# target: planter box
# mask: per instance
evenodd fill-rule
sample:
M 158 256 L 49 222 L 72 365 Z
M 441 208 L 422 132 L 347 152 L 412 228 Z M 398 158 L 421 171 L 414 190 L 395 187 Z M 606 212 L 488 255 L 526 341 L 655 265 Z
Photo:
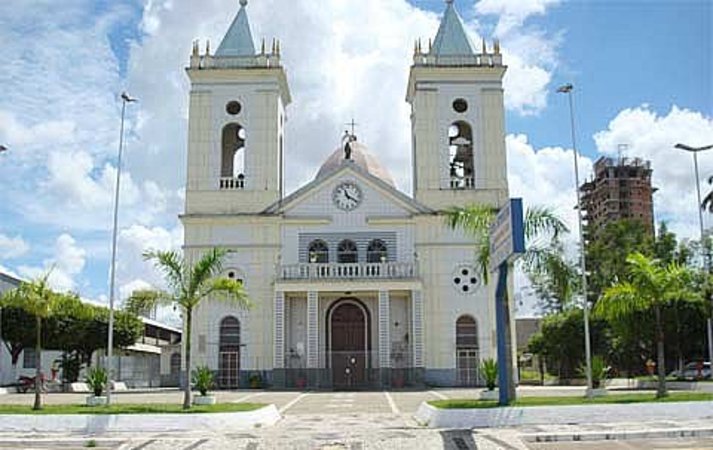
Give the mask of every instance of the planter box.
M 487 400 L 494 401 L 499 399 L 499 394 L 497 389 L 492 389 L 494 390 L 484 390 L 480 392 L 479 400 Z
M 604 388 L 594 388 L 590 391 L 588 390 L 587 394 L 591 394 L 592 397 L 602 397 L 607 395 L 608 391 Z
M 103 406 L 107 405 L 107 397 L 105 396 L 97 396 L 91 395 L 86 397 L 86 402 L 87 406 Z
M 193 404 L 196 405 L 212 405 L 216 404 L 216 397 L 212 395 L 208 395 L 204 396 L 200 395 L 199 396 L 195 396 L 193 399 Z

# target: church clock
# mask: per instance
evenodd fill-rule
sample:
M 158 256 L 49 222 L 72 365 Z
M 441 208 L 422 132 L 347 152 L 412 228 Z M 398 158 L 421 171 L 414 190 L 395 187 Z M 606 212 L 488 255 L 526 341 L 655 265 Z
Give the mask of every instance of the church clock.
M 360 205 L 363 196 L 361 190 L 357 184 L 352 182 L 341 182 L 334 190 L 332 196 L 333 201 L 336 207 L 345 211 L 350 211 L 355 209 Z

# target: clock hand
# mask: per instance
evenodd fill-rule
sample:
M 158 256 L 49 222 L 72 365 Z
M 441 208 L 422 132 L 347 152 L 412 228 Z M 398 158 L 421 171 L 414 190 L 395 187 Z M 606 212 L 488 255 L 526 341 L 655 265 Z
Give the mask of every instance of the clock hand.
M 348 193 L 345 189 L 344 194 L 345 195 L 347 199 L 354 201 L 357 200 L 348 194 L 350 193 Z

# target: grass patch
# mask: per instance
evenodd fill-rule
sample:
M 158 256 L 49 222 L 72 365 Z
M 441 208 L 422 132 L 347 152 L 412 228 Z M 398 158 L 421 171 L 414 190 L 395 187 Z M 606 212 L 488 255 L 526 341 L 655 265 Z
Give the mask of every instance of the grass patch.
M 178 413 L 217 413 L 254 411 L 267 405 L 266 404 L 254 403 L 221 403 L 216 405 L 194 406 L 188 410 L 184 410 L 180 404 L 113 404 L 109 406 L 101 406 L 91 407 L 83 405 L 46 405 L 42 410 L 36 411 L 32 410 L 30 406 L 22 405 L 0 405 L 0 414 L 32 414 L 47 415 L 68 414 L 72 415 L 77 414 L 103 415 L 112 414 L 155 414 Z
M 706 401 L 713 401 L 713 393 L 697 392 L 671 392 L 668 397 L 657 399 L 654 394 L 610 394 L 606 396 L 589 399 L 585 397 L 520 397 L 511 405 L 524 407 L 533 406 L 554 406 L 600 404 L 617 404 L 661 402 Z M 498 407 L 498 402 L 473 399 L 455 399 L 451 400 L 436 400 L 427 402 L 432 406 L 443 409 L 460 409 L 491 408 Z

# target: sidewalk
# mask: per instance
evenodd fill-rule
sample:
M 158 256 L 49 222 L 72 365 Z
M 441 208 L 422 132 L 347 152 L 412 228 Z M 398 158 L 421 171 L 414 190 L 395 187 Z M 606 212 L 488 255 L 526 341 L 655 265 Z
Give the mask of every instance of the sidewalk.
M 474 431 L 475 435 L 484 435 L 505 442 L 513 443 L 519 440 L 523 442 L 523 446 L 512 445 L 512 448 L 524 448 L 527 443 L 579 442 L 592 441 L 609 441 L 651 439 L 706 438 L 713 438 L 713 420 L 707 419 L 700 420 L 635 422 L 626 422 L 568 425 L 548 425 L 526 426 L 496 429 L 486 429 Z

